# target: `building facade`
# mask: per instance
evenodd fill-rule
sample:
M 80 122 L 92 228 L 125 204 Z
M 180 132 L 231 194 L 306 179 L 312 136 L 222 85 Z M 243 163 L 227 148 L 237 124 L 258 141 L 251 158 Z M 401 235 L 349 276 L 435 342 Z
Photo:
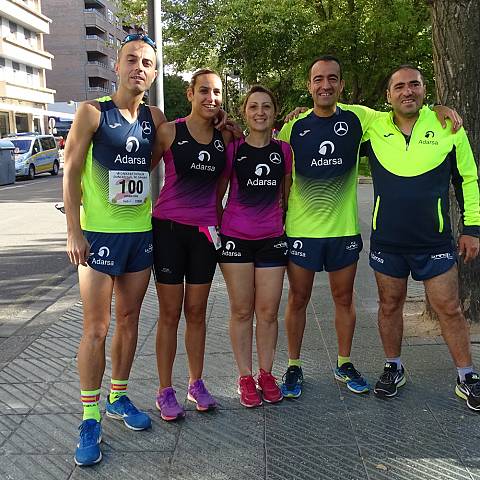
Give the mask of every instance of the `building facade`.
M 47 88 L 45 72 L 52 69 L 53 55 L 44 49 L 44 36 L 50 32 L 51 19 L 42 13 L 40 0 L 0 0 L 0 133 L 2 137 L 10 133 L 37 131 L 44 133 L 47 128 L 46 104 L 54 102 L 54 89 Z
M 116 61 L 116 53 L 126 33 L 122 27 L 121 21 L 116 14 L 116 8 L 113 1 L 103 0 L 43 0 L 43 8 L 45 12 L 52 20 L 51 34 L 45 41 L 47 49 L 53 53 L 55 57 L 52 70 L 47 73 L 47 84 L 56 90 L 56 102 L 82 101 L 96 98 L 113 93 L 117 87 L 114 69 Z

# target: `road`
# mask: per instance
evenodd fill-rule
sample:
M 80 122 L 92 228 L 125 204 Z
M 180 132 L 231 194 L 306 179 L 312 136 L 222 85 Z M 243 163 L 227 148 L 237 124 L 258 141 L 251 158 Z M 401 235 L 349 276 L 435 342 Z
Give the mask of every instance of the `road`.
M 0 186 L 0 338 L 8 336 L 32 317 L 36 312 L 31 308 L 36 302 L 42 308 L 42 303 L 38 301 L 50 296 L 51 303 L 62 293 L 56 288 L 70 278 L 74 279 L 75 270 L 69 263 L 64 251 L 66 234 L 65 216 L 54 208 L 55 204 L 62 201 L 62 170 L 58 176 L 45 175 L 37 177 L 32 181 L 20 180 L 12 185 Z

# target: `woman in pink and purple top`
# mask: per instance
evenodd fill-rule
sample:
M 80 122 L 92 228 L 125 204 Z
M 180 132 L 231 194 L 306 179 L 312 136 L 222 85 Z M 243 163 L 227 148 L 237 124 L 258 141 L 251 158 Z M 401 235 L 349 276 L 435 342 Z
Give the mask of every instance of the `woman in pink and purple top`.
M 215 227 L 218 223 L 216 203 L 217 197 L 217 185 L 225 166 L 225 146 L 228 142 L 229 132 L 221 133 L 213 127 L 222 102 L 222 83 L 217 73 L 204 69 L 194 73 L 187 91 L 192 110 L 186 118 L 162 124 L 158 131 L 159 144 L 154 151 L 154 158 L 158 158 L 163 154 L 165 169 L 165 182 L 153 211 L 154 271 L 160 310 L 156 342 L 157 363 L 160 383 L 156 404 L 163 419 L 169 421 L 185 416 L 185 411 L 177 401 L 172 384 L 172 371 L 176 353 L 178 323 L 183 309 L 186 320 L 185 344 L 188 358 L 189 374 L 188 399 L 196 403 L 197 410 L 204 411 L 216 407 L 216 402 L 207 390 L 202 380 L 206 327 L 206 305 L 217 261 L 215 248 L 220 246 Z
M 278 111 L 273 94 L 265 87 L 255 86 L 247 93 L 243 106 L 243 113 L 250 133 L 244 139 L 233 142 L 227 147 L 227 164 L 219 190 L 224 191 L 229 180 L 230 186 L 228 199 L 221 221 L 221 231 L 222 247 L 219 251 L 219 261 L 227 286 L 231 306 L 230 333 L 232 346 L 239 372 L 238 389 L 241 404 L 247 407 L 254 407 L 262 404 L 260 389 L 266 402 L 274 403 L 282 400 L 283 396 L 271 373 L 277 340 L 278 326 L 277 316 L 283 285 L 283 278 L 288 259 L 287 241 L 284 232 L 283 219 L 291 182 L 292 159 L 291 148 L 287 143 L 271 139 L 272 126 Z M 256 337 L 259 371 L 256 381 L 253 377 L 252 360 L 253 321 L 254 314 L 256 318 Z

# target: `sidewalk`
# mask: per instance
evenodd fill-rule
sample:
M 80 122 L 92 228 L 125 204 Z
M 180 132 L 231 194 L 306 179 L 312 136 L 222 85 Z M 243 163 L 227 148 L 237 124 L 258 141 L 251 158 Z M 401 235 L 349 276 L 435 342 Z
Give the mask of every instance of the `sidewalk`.
M 466 404 L 454 396 L 455 370 L 445 345 L 436 338 L 404 342 L 403 357 L 407 370 L 407 383 L 396 398 L 384 402 L 371 394 L 359 397 L 349 392 L 332 377 L 337 352 L 327 275 L 318 274 L 308 314 L 302 354 L 306 382 L 302 398 L 249 410 L 240 406 L 236 389 L 236 371 L 228 334 L 228 301 L 221 273 L 217 273 L 210 294 L 204 379 L 220 403 L 218 411 L 200 414 L 186 401 L 187 418 L 174 424 L 162 421 L 154 405 L 157 382 L 154 347 L 157 303 L 154 285 L 150 285 L 142 310 L 137 354 L 129 385 L 129 394 L 139 408 L 146 410 L 152 415 L 153 429 L 143 432 L 130 431 L 117 421 L 103 417 L 103 461 L 95 467 L 75 468 L 73 457 L 81 411 L 75 356 L 81 333 L 81 309 L 76 285 L 64 297 L 14 335 L 24 340 L 16 350 L 14 336 L 9 354 L 0 356 L 0 438 L 0 479 L 179 479 L 199 480 L 222 479 L 314 480 L 389 479 L 471 479 L 480 480 L 480 417 L 467 409 Z M 359 203 L 365 242 L 356 281 L 357 331 L 351 358 L 373 385 L 381 372 L 384 359 L 376 326 L 376 288 L 367 260 L 371 185 L 359 185 Z M 179 331 L 178 353 L 174 368 L 175 386 L 180 398 L 186 398 L 187 373 L 182 324 Z M 280 316 L 279 339 L 275 373 L 280 379 L 286 365 L 287 353 L 283 314 L 287 294 L 286 281 Z M 110 376 L 110 362 L 108 358 L 101 401 L 104 406 Z M 474 360 L 480 367 L 480 345 L 473 346 Z M 107 351 L 110 347 L 111 327 Z

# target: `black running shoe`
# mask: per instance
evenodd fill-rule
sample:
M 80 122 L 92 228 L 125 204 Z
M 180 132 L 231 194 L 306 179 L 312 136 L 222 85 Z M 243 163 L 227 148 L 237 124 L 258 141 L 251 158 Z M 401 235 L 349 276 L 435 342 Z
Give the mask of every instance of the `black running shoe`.
M 283 376 L 283 382 L 281 386 L 281 390 L 284 397 L 289 398 L 298 398 L 302 393 L 303 375 L 302 368 L 298 366 L 289 366 L 286 372 Z
M 380 397 L 392 397 L 396 395 L 398 391 L 398 387 L 403 386 L 406 382 L 403 365 L 398 371 L 396 363 L 386 362 L 384 367 L 384 371 L 377 382 L 374 389 L 374 394 Z
M 465 375 L 465 381 L 461 382 L 460 381 L 459 377 L 457 377 L 457 384 L 455 390 L 456 395 L 465 400 L 467 404 L 468 408 L 474 411 L 480 411 L 480 377 L 476 372 L 472 372 Z

